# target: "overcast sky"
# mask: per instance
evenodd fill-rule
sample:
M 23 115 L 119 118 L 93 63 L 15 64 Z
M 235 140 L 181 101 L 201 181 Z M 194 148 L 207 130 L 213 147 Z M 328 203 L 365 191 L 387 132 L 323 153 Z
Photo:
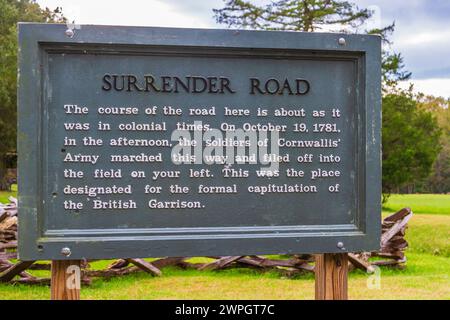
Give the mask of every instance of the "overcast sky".
M 430 94 L 450 97 L 450 0 L 353 0 L 360 7 L 369 7 L 377 12 L 375 18 L 369 23 L 385 25 L 396 22 L 396 30 L 392 38 L 393 42 L 392 49 L 404 55 L 407 69 L 413 73 L 413 81 L 417 90 Z M 122 1 L 100 0 L 37 0 L 42 7 L 48 7 L 52 9 L 58 6 L 62 7 L 65 16 L 79 24 L 99 24 L 178 27 L 213 28 L 225 28 L 216 23 L 213 17 L 212 9 L 223 7 L 223 0 L 130 0 Z M 265 0 L 254 0 L 256 4 Z

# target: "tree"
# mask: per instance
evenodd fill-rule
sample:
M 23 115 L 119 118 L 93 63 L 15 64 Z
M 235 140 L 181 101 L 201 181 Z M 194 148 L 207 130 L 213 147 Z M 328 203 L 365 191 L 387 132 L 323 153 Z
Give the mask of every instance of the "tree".
M 436 119 L 431 112 L 420 107 L 411 91 L 400 91 L 395 93 L 389 93 L 383 97 L 382 145 L 382 165 L 383 169 L 382 180 L 383 192 L 389 195 L 392 191 L 404 186 L 426 178 L 430 173 L 433 164 L 441 148 L 439 141 L 441 132 Z
M 388 92 L 396 88 L 399 81 L 407 80 L 411 77 L 412 73 L 405 70 L 404 60 L 402 55 L 399 53 L 391 52 L 387 51 L 383 51 L 382 56 L 382 78 L 384 86 L 383 87 L 383 92 Z
M 405 69 L 402 55 L 391 51 L 387 49 L 391 43 L 389 39 L 395 28 L 395 23 L 381 28 L 369 30 L 361 30 L 363 23 L 374 14 L 369 10 L 359 8 L 350 1 L 336 0 L 278 0 L 265 5 L 257 6 L 250 1 L 240 0 L 225 0 L 225 8 L 213 10 L 218 23 L 225 24 L 229 27 L 237 27 L 268 30 L 283 30 L 311 32 L 321 30 L 340 32 L 361 32 L 381 36 L 385 48 L 382 53 L 383 111 L 383 175 L 382 179 L 383 191 L 387 196 L 393 190 L 418 179 L 422 179 L 427 176 L 439 150 L 439 130 L 431 113 L 419 108 L 415 99 L 410 92 L 398 90 L 397 85 L 398 81 L 409 79 L 412 74 Z
M 311 32 L 322 30 L 336 32 L 359 32 L 365 21 L 374 15 L 372 11 L 358 7 L 350 1 L 336 0 L 280 0 L 271 2 L 265 5 L 257 6 L 250 1 L 242 0 L 224 0 L 226 5 L 222 9 L 212 9 L 217 22 L 232 27 L 246 28 L 262 30 L 298 31 Z M 384 50 L 382 58 L 382 65 L 384 90 L 389 92 L 389 88 L 395 87 L 398 81 L 405 80 L 411 76 L 410 72 L 405 71 L 402 54 Z M 389 36 L 394 32 L 395 22 L 385 27 L 368 30 L 362 30 L 363 33 L 380 35 L 385 45 L 390 45 Z
M 0 0 L 0 116 L 0 190 L 6 189 L 7 185 L 5 178 L 5 157 L 7 153 L 16 151 L 16 129 L 17 117 L 16 113 L 17 59 L 17 22 L 21 21 L 26 22 L 65 22 L 66 20 L 62 14 L 60 7 L 53 10 L 47 9 L 41 9 L 35 1 L 27 0 Z
M 447 100 L 441 97 L 426 96 L 422 95 L 418 99 L 420 108 L 426 111 L 433 113 L 436 117 L 438 124 L 442 131 L 440 142 L 442 148 L 433 166 L 432 174 L 424 181 L 423 186 L 424 191 L 435 193 L 450 193 L 450 99 Z
M 361 25 L 366 19 L 370 17 L 370 12 L 366 9 L 359 9 L 353 4 L 347 1 L 317 0 L 283 0 L 272 2 L 266 5 L 260 6 L 254 5 L 250 1 L 238 0 L 227 0 L 224 9 L 213 9 L 216 19 L 218 23 L 226 24 L 230 27 L 248 27 L 253 29 L 276 30 L 283 30 L 312 32 L 327 26 L 333 25 L 340 27 L 343 25 L 350 25 L 355 28 Z

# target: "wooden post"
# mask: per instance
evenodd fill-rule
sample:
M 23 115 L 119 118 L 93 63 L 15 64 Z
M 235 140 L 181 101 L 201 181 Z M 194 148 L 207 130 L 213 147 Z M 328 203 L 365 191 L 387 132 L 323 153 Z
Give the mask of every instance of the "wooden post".
M 81 268 L 80 270 L 81 260 L 53 260 L 51 266 L 51 300 L 80 300 Z
M 348 253 L 326 254 L 322 254 L 316 255 L 315 270 L 315 300 L 348 300 Z

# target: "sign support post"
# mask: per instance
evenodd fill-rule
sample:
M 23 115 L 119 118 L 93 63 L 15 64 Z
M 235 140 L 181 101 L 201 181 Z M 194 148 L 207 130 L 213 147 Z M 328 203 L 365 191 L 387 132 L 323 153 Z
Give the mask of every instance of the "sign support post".
M 348 253 L 327 253 L 316 255 L 315 270 L 315 300 L 348 300 Z
M 51 300 L 80 300 L 81 268 L 80 270 L 81 260 L 52 260 L 51 267 Z

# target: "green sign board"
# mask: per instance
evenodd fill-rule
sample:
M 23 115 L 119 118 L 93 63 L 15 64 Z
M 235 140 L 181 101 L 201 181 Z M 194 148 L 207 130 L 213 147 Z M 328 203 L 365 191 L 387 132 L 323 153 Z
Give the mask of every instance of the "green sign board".
M 375 36 L 307 33 L 93 26 L 81 26 L 68 33 L 65 25 L 21 24 L 19 28 L 20 50 L 19 91 L 19 255 L 23 260 L 137 257 L 343 252 L 378 249 L 380 230 L 380 38 Z

